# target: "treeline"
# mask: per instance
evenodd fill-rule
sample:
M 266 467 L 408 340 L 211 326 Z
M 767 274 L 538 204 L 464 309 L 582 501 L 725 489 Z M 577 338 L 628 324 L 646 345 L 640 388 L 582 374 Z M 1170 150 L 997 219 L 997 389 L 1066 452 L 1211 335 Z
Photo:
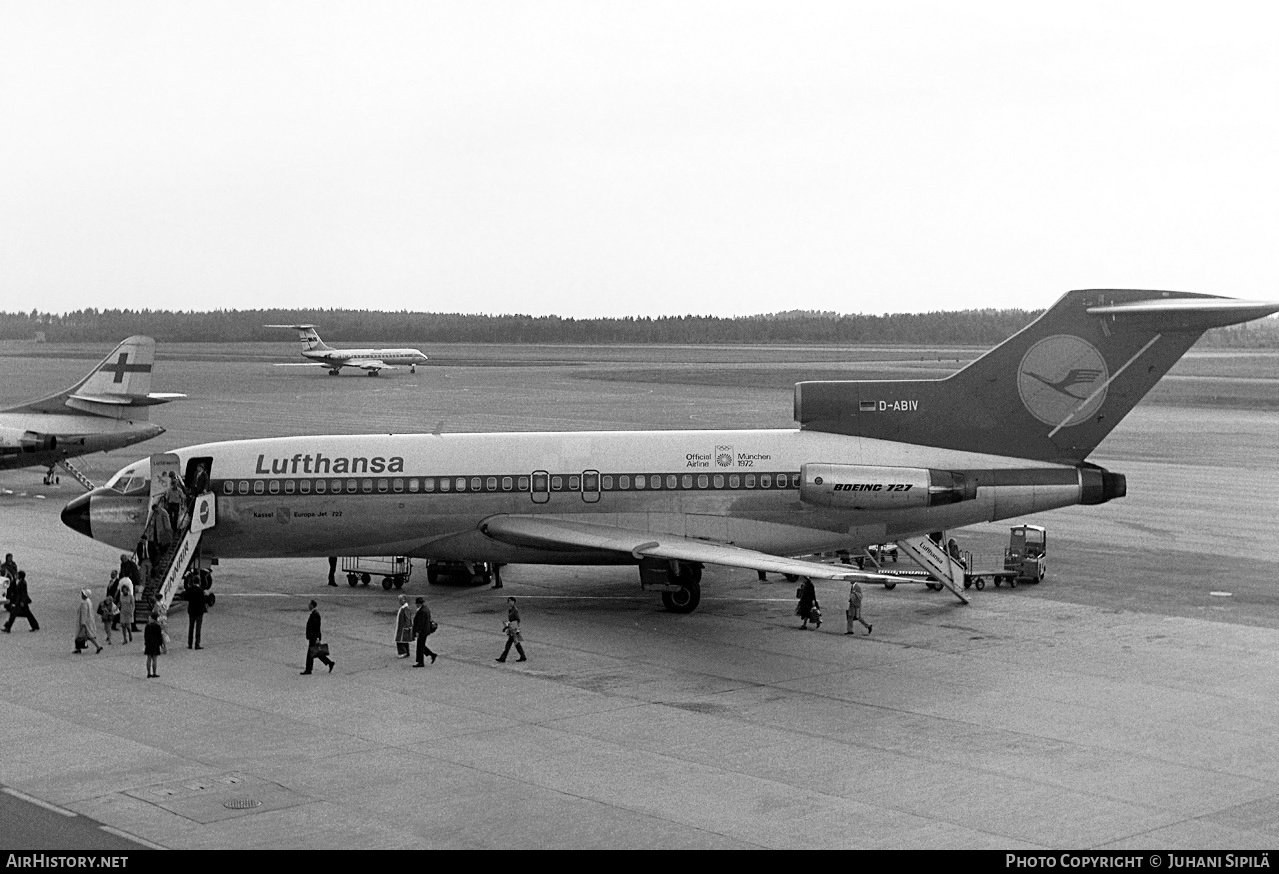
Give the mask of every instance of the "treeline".
M 554 316 L 502 315 L 344 310 L 258 310 L 199 312 L 87 309 L 69 313 L 0 313 L 0 340 L 31 340 L 41 335 L 50 343 L 113 342 L 133 334 L 147 334 L 162 342 L 232 342 L 279 341 L 287 336 L 281 329 L 263 327 L 268 324 L 314 324 L 326 341 L 336 344 L 514 343 L 519 344 L 766 344 L 770 343 L 994 345 L 1028 324 L 1039 312 L 1014 309 L 982 309 L 942 312 L 875 315 L 792 312 L 745 317 L 681 316 L 576 319 Z M 1279 349 L 1279 321 L 1268 319 L 1253 324 L 1212 331 L 1201 342 L 1209 345 Z

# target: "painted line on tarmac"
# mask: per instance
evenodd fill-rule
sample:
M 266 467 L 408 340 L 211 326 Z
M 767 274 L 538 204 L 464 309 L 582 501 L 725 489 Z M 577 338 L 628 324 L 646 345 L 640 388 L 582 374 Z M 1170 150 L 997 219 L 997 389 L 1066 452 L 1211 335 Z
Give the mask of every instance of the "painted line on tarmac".
M 167 850 L 167 847 L 150 842 L 137 836 L 116 828 L 105 825 L 100 825 L 99 829 L 125 839 L 139 844 L 149 849 L 158 850 Z
M 21 800 L 67 817 L 78 817 L 77 813 L 68 810 L 8 787 L 4 787 L 1 791 Z
M 1211 596 L 1220 597 L 1232 597 L 1233 593 L 1229 592 L 1219 591 L 1211 591 L 1210 594 Z

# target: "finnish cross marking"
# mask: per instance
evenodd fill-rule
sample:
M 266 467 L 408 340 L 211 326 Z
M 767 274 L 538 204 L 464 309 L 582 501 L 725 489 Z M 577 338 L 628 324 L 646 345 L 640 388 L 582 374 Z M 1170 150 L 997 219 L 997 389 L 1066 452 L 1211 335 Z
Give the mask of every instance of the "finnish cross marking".
M 123 383 L 125 372 L 149 373 L 152 369 L 152 365 L 148 364 L 128 364 L 129 352 L 121 352 L 115 364 L 105 365 L 101 368 L 102 371 L 114 373 L 113 383 Z

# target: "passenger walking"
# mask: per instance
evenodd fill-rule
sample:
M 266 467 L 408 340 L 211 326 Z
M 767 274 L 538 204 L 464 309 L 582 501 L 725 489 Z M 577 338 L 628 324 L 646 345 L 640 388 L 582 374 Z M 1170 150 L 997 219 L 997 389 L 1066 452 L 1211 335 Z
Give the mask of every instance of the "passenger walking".
M 104 603 L 109 600 L 118 608 L 111 612 L 111 628 L 119 629 L 118 595 L 119 585 L 119 580 L 118 571 L 112 570 L 105 592 Z M 110 643 L 110 629 L 109 627 L 107 635 L 108 643 Z M 99 611 L 100 615 L 103 608 L 99 603 Z
M 407 658 L 410 654 L 410 646 L 413 641 L 413 619 L 407 596 L 400 595 L 396 621 L 395 638 L 398 658 Z
M 78 608 L 77 621 L 77 630 L 75 642 L 75 654 L 81 653 L 88 643 L 92 643 L 96 649 L 95 654 L 102 652 L 102 646 L 98 644 L 95 629 L 95 621 L 94 608 L 91 598 L 91 590 L 87 588 L 81 591 L 81 600 Z
M 123 552 L 120 557 L 120 562 L 119 577 L 127 577 L 133 581 L 135 585 L 135 591 L 143 586 L 143 578 L 140 567 L 133 556 Z
M 33 615 L 30 608 L 31 603 L 25 571 L 15 571 L 6 593 L 10 615 L 3 628 L 4 633 L 10 632 L 14 621 L 20 617 L 26 618 L 29 624 L 29 631 L 34 632 L 39 630 L 39 624 Z
M 119 620 L 122 637 L 122 644 L 126 644 L 132 641 L 134 634 L 137 630 L 135 613 L 136 607 L 134 583 L 126 577 L 119 584 Z
M 18 575 L 18 568 L 14 559 L 12 553 L 7 553 L 3 563 L 0 563 L 0 575 L 6 576 L 11 580 L 16 580 Z
M 318 610 L 318 603 L 312 599 L 309 603 L 310 612 L 306 628 L 306 636 L 308 643 L 305 670 L 300 674 L 307 675 L 312 673 L 313 664 L 316 659 L 327 665 L 330 673 L 331 673 L 336 663 L 328 657 L 328 645 L 322 643 L 321 622 L 321 616 Z
M 151 511 L 147 531 L 147 539 L 150 544 L 151 557 L 153 564 L 158 564 L 168 550 L 174 539 L 173 530 L 170 517 L 164 505 L 164 501 L 162 497 L 156 501 Z
M 151 610 L 150 617 L 143 631 L 144 641 L 144 653 L 146 658 L 147 678 L 158 677 L 158 657 L 164 650 L 163 636 L 164 632 L 160 623 L 158 610 Z
M 96 611 L 102 622 L 107 645 L 112 645 L 112 639 L 111 634 L 113 622 L 118 620 L 118 608 L 114 601 L 111 597 L 104 597 L 99 604 Z
M 202 649 L 200 642 L 203 617 L 207 611 L 206 595 L 197 575 L 188 584 L 186 590 L 187 611 L 189 620 L 188 627 L 188 649 Z
M 815 621 L 815 628 L 820 628 L 821 622 L 820 607 L 817 600 L 814 586 L 810 578 L 804 577 L 797 590 L 796 595 L 799 600 L 795 611 L 796 615 L 801 617 L 803 621 L 800 628 L 806 630 L 810 620 Z
M 418 608 L 414 616 L 412 629 L 414 637 L 417 639 L 415 668 L 425 666 L 424 659 L 429 654 L 433 665 L 438 654 L 430 650 L 427 644 L 427 638 L 438 626 L 432 621 L 430 612 L 423 597 L 416 597 Z
M 522 662 L 528 660 L 522 646 L 522 635 L 520 629 L 520 615 L 514 597 L 508 597 L 508 614 L 507 621 L 503 624 L 503 629 L 507 636 L 506 645 L 500 657 L 496 658 L 496 662 L 505 662 L 513 644 L 519 655 L 517 662 Z
M 169 481 L 164 494 L 164 499 L 169 517 L 171 529 L 175 534 L 181 531 L 180 520 L 180 515 L 185 503 L 185 491 L 176 473 L 169 472 Z
M 846 614 L 847 622 L 846 635 L 854 635 L 854 622 L 860 622 L 866 629 L 868 634 L 873 631 L 872 625 L 865 622 L 861 615 L 861 609 L 863 594 L 859 582 L 853 580 L 850 585 L 849 602 Z

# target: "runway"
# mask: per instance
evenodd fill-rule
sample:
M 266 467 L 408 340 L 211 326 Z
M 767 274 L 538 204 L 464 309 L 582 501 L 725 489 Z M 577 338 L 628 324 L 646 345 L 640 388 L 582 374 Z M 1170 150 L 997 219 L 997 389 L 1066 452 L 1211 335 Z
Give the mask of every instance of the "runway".
M 393 655 L 394 591 L 326 586 L 324 560 L 226 561 L 215 570 L 217 604 L 204 621 L 204 650 L 186 650 L 181 607 L 169 620 L 173 644 L 154 685 L 145 679 L 140 643 L 110 646 L 101 656 L 71 655 L 76 593 L 89 584 L 100 594 L 118 554 L 61 527 L 57 514 L 78 486 L 42 487 L 39 469 L 0 474 L 1 548 L 28 570 L 41 632 L 0 635 L 0 723 L 13 754 L 0 758 L 0 784 L 156 845 L 175 848 L 1019 848 L 1266 849 L 1279 841 L 1279 765 L 1272 752 L 1279 715 L 1279 549 L 1273 536 L 1279 468 L 1276 412 L 1140 405 L 1101 446 L 1093 460 L 1129 475 L 1129 497 L 1104 506 L 1057 511 L 1030 519 L 1049 528 L 1050 572 L 1043 585 L 974 592 L 971 606 L 914 584 L 867 591 L 873 635 L 843 635 L 841 586 L 818 587 L 827 620 L 819 631 L 798 631 L 791 583 L 708 567 L 700 609 L 687 617 L 666 613 L 630 569 L 508 567 L 503 591 L 432 585 L 415 574 L 405 593 L 426 594 L 439 625 L 437 664 L 417 671 Z M 786 427 L 790 396 L 785 390 L 589 378 L 578 361 L 528 359 L 490 367 L 448 362 L 373 379 L 338 377 L 244 360 L 215 368 L 190 356 L 157 364 L 157 388 L 192 394 L 154 417 L 171 431 L 155 442 L 82 465 L 97 481 L 141 454 L 207 440 L 292 433 L 429 430 L 442 418 L 449 430 L 653 427 Z M 337 668 L 300 678 L 308 598 L 317 598 Z M 519 597 L 530 662 L 497 664 L 506 595 Z M 967 546 L 997 548 L 1012 520 L 960 533 Z M 654 365 L 687 372 L 673 351 Z M 31 361 L 3 359 L 30 380 Z

